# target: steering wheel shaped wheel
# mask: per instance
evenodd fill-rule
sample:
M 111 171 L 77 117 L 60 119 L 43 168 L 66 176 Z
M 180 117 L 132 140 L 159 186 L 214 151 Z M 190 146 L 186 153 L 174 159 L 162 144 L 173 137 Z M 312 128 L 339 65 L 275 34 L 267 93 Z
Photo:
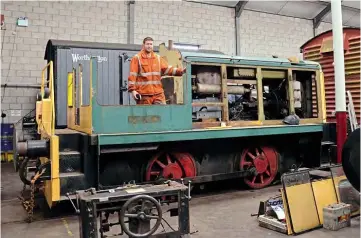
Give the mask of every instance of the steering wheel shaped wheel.
M 123 230 L 128 236 L 138 238 L 147 237 L 153 234 L 159 227 L 161 223 L 162 218 L 162 214 L 161 207 L 157 200 L 151 196 L 145 195 L 140 195 L 133 197 L 126 202 L 123 206 L 119 215 L 120 217 L 120 224 Z M 125 226 L 125 218 L 127 217 L 132 219 L 136 219 L 142 221 L 149 221 L 152 219 L 156 219 L 156 223 L 148 232 L 144 233 L 134 233 L 130 231 L 129 226 Z M 155 206 L 158 214 L 152 214 L 151 212 Z M 140 201 L 142 205 L 138 205 Z M 148 204 L 152 204 L 151 208 Z

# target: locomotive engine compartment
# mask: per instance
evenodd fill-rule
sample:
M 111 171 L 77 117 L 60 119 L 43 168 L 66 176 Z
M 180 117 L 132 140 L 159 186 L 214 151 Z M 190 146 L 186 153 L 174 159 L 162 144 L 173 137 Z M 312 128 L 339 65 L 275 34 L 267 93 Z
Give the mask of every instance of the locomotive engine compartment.
M 226 85 L 226 89 L 222 91 L 222 66 L 200 65 L 195 64 L 191 66 L 192 104 L 193 108 L 192 113 L 192 122 L 219 122 L 228 117 L 228 121 L 255 121 L 260 120 L 260 106 L 264 116 L 264 120 L 281 120 L 289 115 L 294 113 L 301 119 L 318 117 L 318 110 L 316 88 L 316 72 L 312 71 L 303 71 L 299 70 L 293 71 L 291 76 L 287 70 L 283 70 L 262 68 L 258 77 L 262 77 L 262 85 L 257 85 L 257 68 L 251 68 L 232 66 L 227 66 L 224 75 Z M 228 115 L 222 115 L 222 96 L 227 95 L 227 100 L 228 110 L 223 109 Z M 289 111 L 293 103 L 294 112 Z M 292 96 L 292 102 L 289 101 Z

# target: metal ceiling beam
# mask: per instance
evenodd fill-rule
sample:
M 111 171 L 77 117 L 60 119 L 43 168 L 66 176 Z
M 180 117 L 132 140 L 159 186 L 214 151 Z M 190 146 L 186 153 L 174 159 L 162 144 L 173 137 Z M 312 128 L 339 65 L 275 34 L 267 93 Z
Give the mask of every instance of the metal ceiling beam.
M 313 18 L 313 25 L 314 31 L 319 26 L 321 22 L 324 18 L 331 10 L 331 3 L 329 3 L 318 15 Z
M 244 1 L 238 1 L 238 2 L 235 7 L 236 17 L 239 18 L 241 14 L 244 9 L 245 5 L 247 4 L 248 0 Z
M 134 37 L 135 19 L 135 1 L 128 1 L 128 24 L 127 39 L 127 43 L 130 44 L 134 44 Z
M 241 55 L 240 40 L 240 18 L 241 14 L 244 9 L 245 5 L 247 4 L 248 0 L 244 0 L 246 1 L 238 1 L 235 7 L 235 35 L 236 51 L 236 55 Z
M 346 6 L 342 5 L 342 10 L 347 10 L 359 13 L 360 11 L 360 9 L 348 6 Z
M 239 56 L 241 55 L 241 44 L 240 46 L 241 42 L 240 29 L 241 28 L 240 23 L 240 19 L 239 17 L 235 17 L 235 35 L 236 55 Z
M 209 1 L 191 0 L 182 0 L 185 2 L 196 3 L 206 5 L 214 6 L 223 7 L 230 8 L 234 8 L 234 6 L 223 5 L 218 2 L 222 2 L 220 1 L 215 1 L 218 3 L 214 3 L 211 1 L 207 2 Z

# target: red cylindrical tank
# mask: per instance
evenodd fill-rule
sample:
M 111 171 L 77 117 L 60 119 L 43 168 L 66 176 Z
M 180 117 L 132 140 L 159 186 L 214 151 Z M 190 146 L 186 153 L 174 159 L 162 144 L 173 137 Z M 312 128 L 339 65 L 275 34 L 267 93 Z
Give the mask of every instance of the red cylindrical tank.
M 327 122 L 336 122 L 335 109 L 335 89 L 333 49 L 333 43 L 332 30 L 329 30 L 311 39 L 301 46 L 301 51 L 305 60 L 315 61 L 320 63 L 324 74 L 325 88 Z M 360 123 L 360 67 L 360 28 L 343 28 L 344 42 L 345 74 L 346 91 L 351 92 L 357 120 Z M 314 105 L 317 105 L 316 100 L 318 100 L 314 97 Z M 348 103 L 347 95 L 345 95 L 347 105 Z M 317 95 L 314 92 L 313 95 Z

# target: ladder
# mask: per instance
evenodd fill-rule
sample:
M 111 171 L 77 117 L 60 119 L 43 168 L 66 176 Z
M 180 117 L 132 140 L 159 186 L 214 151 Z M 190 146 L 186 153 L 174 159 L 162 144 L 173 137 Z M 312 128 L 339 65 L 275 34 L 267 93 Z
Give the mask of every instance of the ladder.
M 359 128 L 358 121 L 357 123 L 357 118 L 356 116 L 353 102 L 351 93 L 348 89 L 347 93 L 349 104 L 348 102 L 347 108 L 349 116 L 350 124 L 351 128 L 351 132 L 358 128 Z

